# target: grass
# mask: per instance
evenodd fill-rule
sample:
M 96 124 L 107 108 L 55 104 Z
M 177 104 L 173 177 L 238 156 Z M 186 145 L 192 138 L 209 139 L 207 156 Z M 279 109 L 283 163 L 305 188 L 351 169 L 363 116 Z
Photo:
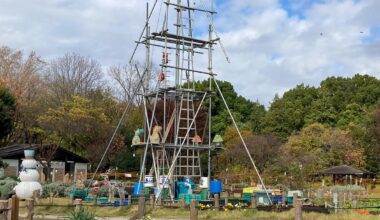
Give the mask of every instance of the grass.
M 222 211 L 207 210 L 203 211 L 199 211 L 199 219 L 246 219 L 269 220 L 294 220 L 294 213 L 292 209 L 291 211 L 276 213 L 278 212 L 268 212 L 252 210 L 246 210 Z M 303 220 L 343 220 L 347 219 L 358 220 L 379 220 L 380 216 L 366 215 L 362 215 L 354 211 L 345 212 L 336 214 L 332 214 L 308 213 L 303 213 Z M 147 214 L 154 218 L 179 219 L 187 219 L 189 216 L 189 211 L 182 209 L 178 209 L 174 210 L 170 209 L 158 209 L 153 212 Z
M 41 199 L 39 204 L 35 206 L 34 211 L 35 215 L 40 216 L 54 215 L 55 216 L 67 216 L 75 209 L 71 204 L 71 200 L 66 198 L 54 198 L 54 202 L 52 206 L 47 199 Z M 125 206 L 121 207 L 112 207 L 108 206 L 100 207 L 95 207 L 91 206 L 91 203 L 83 203 L 83 207 L 94 213 L 97 217 L 106 217 L 127 216 L 132 214 L 136 209 L 136 207 Z M 25 210 L 26 209 L 20 208 L 20 214 L 23 215 Z M 25 206 L 23 202 L 20 202 L 20 207 Z

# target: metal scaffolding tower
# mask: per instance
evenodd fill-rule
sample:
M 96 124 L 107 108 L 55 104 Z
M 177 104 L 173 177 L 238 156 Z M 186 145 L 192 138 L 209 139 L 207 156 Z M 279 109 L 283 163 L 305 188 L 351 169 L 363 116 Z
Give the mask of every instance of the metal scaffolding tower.
M 141 169 L 140 182 L 145 174 L 147 157 L 153 158 L 153 164 L 149 174 L 154 174 L 158 183 L 160 178 L 168 178 L 172 193 L 174 189 L 174 181 L 181 177 L 186 177 L 196 179 L 202 176 L 201 161 L 200 155 L 203 150 L 211 150 L 211 109 L 204 105 L 206 99 L 211 103 L 212 95 L 211 91 L 212 69 L 212 52 L 216 39 L 211 39 L 212 34 L 211 23 L 207 25 L 209 39 L 194 38 L 194 18 L 196 13 L 204 14 L 205 18 L 216 13 L 210 10 L 195 7 L 200 1 L 186 0 L 172 1 L 163 1 L 165 11 L 161 30 L 150 33 L 149 12 L 147 7 L 147 22 L 145 30 L 145 37 L 136 43 L 145 45 L 146 51 L 146 71 L 150 71 L 150 62 L 159 60 L 160 71 L 157 85 L 154 91 L 149 89 L 148 80 L 144 80 L 144 92 L 143 97 L 145 105 L 145 128 L 147 136 L 142 144 L 135 146 L 144 148 L 144 154 Z M 210 81 L 210 91 L 199 91 L 195 90 L 194 82 L 199 74 L 205 74 Z M 196 69 L 194 63 L 195 56 L 204 54 L 208 53 L 208 66 L 202 70 Z M 203 122 L 202 131 L 197 124 L 197 117 L 201 111 L 207 113 L 207 122 Z M 158 142 L 151 138 L 157 126 L 163 127 L 159 134 L 160 138 Z M 152 48 L 158 48 L 162 51 L 159 59 L 152 59 Z M 163 112 L 157 113 L 157 103 L 163 106 Z M 175 14 L 177 18 L 172 21 L 169 17 Z

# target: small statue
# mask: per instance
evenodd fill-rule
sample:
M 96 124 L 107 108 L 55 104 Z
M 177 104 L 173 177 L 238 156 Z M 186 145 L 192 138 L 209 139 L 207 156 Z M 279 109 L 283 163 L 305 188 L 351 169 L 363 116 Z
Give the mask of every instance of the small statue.
M 159 144 L 160 142 L 160 135 L 159 135 L 162 129 L 162 127 L 157 125 L 153 128 L 153 131 L 151 137 L 151 143 L 154 144 Z
M 142 129 L 136 129 L 135 132 L 135 134 L 132 140 L 132 145 L 136 145 L 141 143 L 140 135 L 144 133 L 144 130 Z

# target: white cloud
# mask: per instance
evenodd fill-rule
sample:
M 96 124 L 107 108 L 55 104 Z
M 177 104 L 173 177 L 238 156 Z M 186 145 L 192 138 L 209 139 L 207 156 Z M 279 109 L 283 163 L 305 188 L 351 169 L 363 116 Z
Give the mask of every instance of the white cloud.
M 304 10 L 302 19 L 288 12 L 275 0 L 224 0 L 217 4 L 218 13 L 215 19 L 215 24 L 231 59 L 232 63 L 228 65 L 221 50 L 216 46 L 214 62 L 215 71 L 219 74 L 218 78 L 231 81 L 239 93 L 253 100 L 258 99 L 267 106 L 276 92 L 280 94 L 300 83 L 316 85 L 329 75 L 351 76 L 356 73 L 371 73 L 379 77 L 380 39 L 371 32 L 380 19 L 380 0 L 334 0 L 322 1 L 305 7 L 306 1 L 301 1 L 299 5 L 291 5 L 292 10 Z M 19 0 L 0 0 L 0 44 L 27 52 L 34 50 L 45 58 L 49 59 L 73 51 L 93 57 L 106 66 L 128 62 L 135 42 L 144 26 L 146 2 L 141 0 L 89 0 L 85 1 L 63 0 L 46 1 L 38 0 L 25 1 Z M 152 23 L 155 25 L 158 12 L 156 12 Z M 205 22 L 206 18 L 196 17 L 201 22 Z M 142 49 L 137 57 L 143 57 Z M 161 6 L 159 2 L 157 9 Z

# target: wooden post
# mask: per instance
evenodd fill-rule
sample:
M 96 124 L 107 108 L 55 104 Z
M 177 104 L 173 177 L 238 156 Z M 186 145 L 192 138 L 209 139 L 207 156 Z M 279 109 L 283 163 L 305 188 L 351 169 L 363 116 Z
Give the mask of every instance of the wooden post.
M 8 200 L 0 200 L 0 209 L 4 209 L 8 209 Z M 11 212 L 10 210 L 6 211 L 4 210 L 4 212 L 0 214 L 0 220 L 7 220 L 7 213 Z
M 214 195 L 214 208 L 218 210 L 219 210 L 219 206 L 220 208 L 219 203 L 219 194 L 217 193 L 215 194 Z
M 49 204 L 52 205 L 53 203 L 54 193 L 50 192 L 49 197 Z
M 228 197 L 225 197 L 224 201 L 225 199 L 224 203 L 226 207 L 228 204 Z
M 75 212 L 79 212 L 82 206 L 82 200 L 80 199 L 75 199 L 74 203 L 75 207 Z
M 151 194 L 150 197 L 150 207 L 153 208 L 154 208 L 154 194 Z
M 293 206 L 295 206 L 295 202 L 298 197 L 298 193 L 293 193 Z
M 30 198 L 26 199 L 25 198 L 26 214 L 25 220 L 33 220 L 34 212 L 34 200 Z
M 353 208 L 358 208 L 358 195 L 355 193 L 353 196 Z
M 19 218 L 19 200 L 16 195 L 13 195 L 10 200 L 11 200 L 11 204 L 7 204 L 10 206 L 8 206 L 11 210 L 9 214 L 8 215 L 8 219 L 13 220 L 18 220 Z
M 286 203 L 287 192 L 285 191 L 283 191 L 282 194 L 282 204 L 285 205 Z
M 35 204 L 39 204 L 40 202 L 40 190 L 37 190 L 33 191 L 33 198 L 35 202 Z
M 342 208 L 344 208 L 344 194 L 343 192 L 339 192 L 338 195 L 338 202 L 339 212 L 343 211 Z
M 159 196 L 157 200 L 158 207 L 159 206 L 163 205 L 162 204 L 162 196 Z
M 12 218 L 12 213 L 13 209 L 12 204 L 12 198 L 9 198 L 8 201 L 8 205 L 7 206 L 8 210 L 7 215 L 7 219 L 11 220 Z
M 96 206 L 97 206 L 97 193 L 95 193 L 93 199 L 93 205 Z
M 185 196 L 186 195 L 182 194 L 181 201 L 181 206 L 184 207 L 185 207 L 186 203 L 185 202 Z
M 132 196 L 130 195 L 128 195 L 128 205 L 131 206 L 132 204 Z
M 254 191 L 251 195 L 251 208 L 257 208 L 257 203 L 256 194 Z
M 293 201 L 295 213 L 295 220 L 302 220 L 302 199 L 299 199 L 295 197 L 292 198 L 294 198 Z
M 144 217 L 145 213 L 145 196 L 140 195 L 139 197 L 138 204 L 138 219 L 142 219 Z
M 193 198 L 190 202 L 190 220 L 198 220 L 198 216 L 197 201 Z

